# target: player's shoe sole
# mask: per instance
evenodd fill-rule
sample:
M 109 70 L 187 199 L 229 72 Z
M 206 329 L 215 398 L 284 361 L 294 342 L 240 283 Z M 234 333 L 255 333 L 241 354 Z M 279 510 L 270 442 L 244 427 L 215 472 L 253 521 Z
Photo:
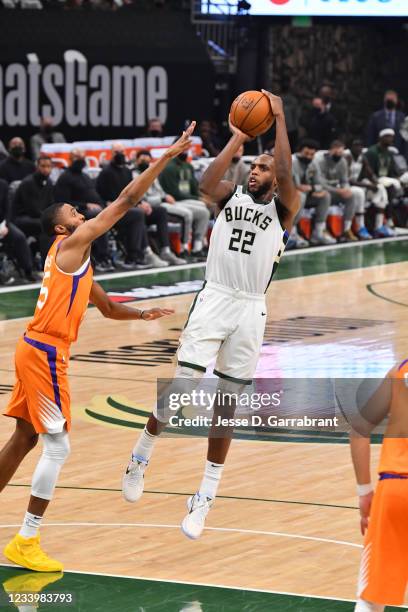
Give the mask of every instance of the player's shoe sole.
M 6 558 L 16 564 L 31 570 L 41 572 L 59 572 L 63 571 L 63 564 L 56 560 L 49 557 L 40 547 L 40 535 L 30 538 L 25 538 L 18 534 L 6 545 L 3 552 Z

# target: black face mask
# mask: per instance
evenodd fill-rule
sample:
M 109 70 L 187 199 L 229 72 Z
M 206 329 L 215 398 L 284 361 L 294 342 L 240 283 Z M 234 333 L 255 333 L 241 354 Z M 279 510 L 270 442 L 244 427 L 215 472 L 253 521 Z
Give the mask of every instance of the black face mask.
M 86 163 L 84 159 L 76 159 L 71 165 L 71 170 L 74 172 L 81 172 L 82 170 L 86 165 Z
M 311 163 L 312 159 L 299 155 L 298 158 L 303 164 L 308 165 Z
M 178 155 L 178 159 L 183 162 L 185 162 L 187 160 L 188 154 L 186 153 L 182 153 Z
M 150 136 L 153 137 L 160 137 L 162 133 L 158 130 L 150 130 L 149 133 Z
M 391 99 L 387 99 L 385 102 L 385 107 L 389 110 L 394 110 L 396 108 L 396 104 L 394 100 Z
M 141 162 L 137 165 L 138 170 L 142 173 L 143 172 L 149 167 L 149 163 L 145 162 Z
M 16 159 L 23 157 L 24 153 L 24 148 L 20 146 L 15 146 L 11 148 L 10 148 L 9 152 L 12 157 Z
M 115 165 L 120 166 L 124 165 L 126 161 L 126 157 L 125 157 L 124 153 L 120 152 L 117 153 L 116 152 L 112 158 L 112 161 Z
M 335 162 L 337 163 L 338 162 L 342 159 L 342 156 L 340 155 L 331 155 L 331 159 Z

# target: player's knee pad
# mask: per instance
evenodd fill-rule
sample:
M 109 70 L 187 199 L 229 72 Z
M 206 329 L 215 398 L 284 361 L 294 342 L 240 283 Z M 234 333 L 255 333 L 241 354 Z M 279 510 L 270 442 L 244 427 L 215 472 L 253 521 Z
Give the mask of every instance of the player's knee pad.
M 70 445 L 68 432 L 64 431 L 57 434 L 42 434 L 41 436 L 43 444 L 43 457 L 60 465 L 63 465 L 70 453 Z

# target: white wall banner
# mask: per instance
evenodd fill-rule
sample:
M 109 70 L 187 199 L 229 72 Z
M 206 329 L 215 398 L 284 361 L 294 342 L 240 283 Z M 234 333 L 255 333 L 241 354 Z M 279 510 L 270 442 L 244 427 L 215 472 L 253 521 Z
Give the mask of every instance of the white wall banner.
M 273 15 L 336 16 L 353 16 L 357 17 L 372 16 L 381 16 L 385 17 L 400 16 L 408 16 L 408 0 L 250 0 L 251 7 L 250 14 L 255 15 Z

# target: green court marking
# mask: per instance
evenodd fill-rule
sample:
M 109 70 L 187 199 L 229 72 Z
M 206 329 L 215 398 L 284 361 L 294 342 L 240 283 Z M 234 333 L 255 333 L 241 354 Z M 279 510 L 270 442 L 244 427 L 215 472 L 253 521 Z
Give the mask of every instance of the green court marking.
M 341 509 L 359 510 L 357 506 L 350 506 L 324 503 L 273 499 L 236 496 L 217 495 L 217 499 L 227 499 L 242 501 L 251 501 L 273 503 L 322 507 Z M 56 488 L 61 489 L 85 491 L 114 492 L 121 492 L 121 489 L 114 488 L 90 487 L 73 486 L 57 485 Z M 144 494 L 168 495 L 190 497 L 193 493 L 191 492 L 185 493 L 181 492 L 165 491 L 159 491 L 145 490 Z M 25 488 L 30 488 L 32 484 L 17 484 L 9 483 L 5 486 Z
M 354 602 L 313 596 L 252 590 L 229 587 L 144 579 L 142 578 L 83 573 L 66 571 L 60 578 L 55 574 L 38 574 L 22 569 L 0 566 L 0 579 L 4 592 L 0 594 L 0 607 L 5 610 L 15 610 L 16 607 L 8 603 L 7 592 L 21 593 L 26 592 L 60 593 L 72 594 L 74 601 L 72 605 L 40 605 L 37 609 L 41 612 L 49 610 L 74 610 L 80 612 L 173 612 L 270 612 L 353 612 Z M 199 557 L 190 556 L 189 564 L 199 563 Z M 391 612 L 402 608 L 386 607 Z M 237 563 L 237 574 L 240 567 Z M 272 566 L 271 576 L 274 570 Z
M 380 243 L 362 243 L 345 248 L 323 248 L 309 253 L 306 249 L 298 253 L 290 252 L 290 256 L 283 256 L 274 281 L 326 273 L 356 269 L 407 261 L 407 255 L 408 240 L 395 241 L 391 240 Z M 139 287 L 150 287 L 154 285 L 162 285 L 167 286 L 178 282 L 204 279 L 205 268 L 199 267 L 176 270 L 156 272 L 141 275 L 107 279 L 99 281 L 106 290 L 127 290 Z M 33 313 L 38 296 L 39 288 L 20 291 L 12 291 L 5 293 L 0 293 L 0 319 L 12 319 L 20 317 L 29 316 Z

